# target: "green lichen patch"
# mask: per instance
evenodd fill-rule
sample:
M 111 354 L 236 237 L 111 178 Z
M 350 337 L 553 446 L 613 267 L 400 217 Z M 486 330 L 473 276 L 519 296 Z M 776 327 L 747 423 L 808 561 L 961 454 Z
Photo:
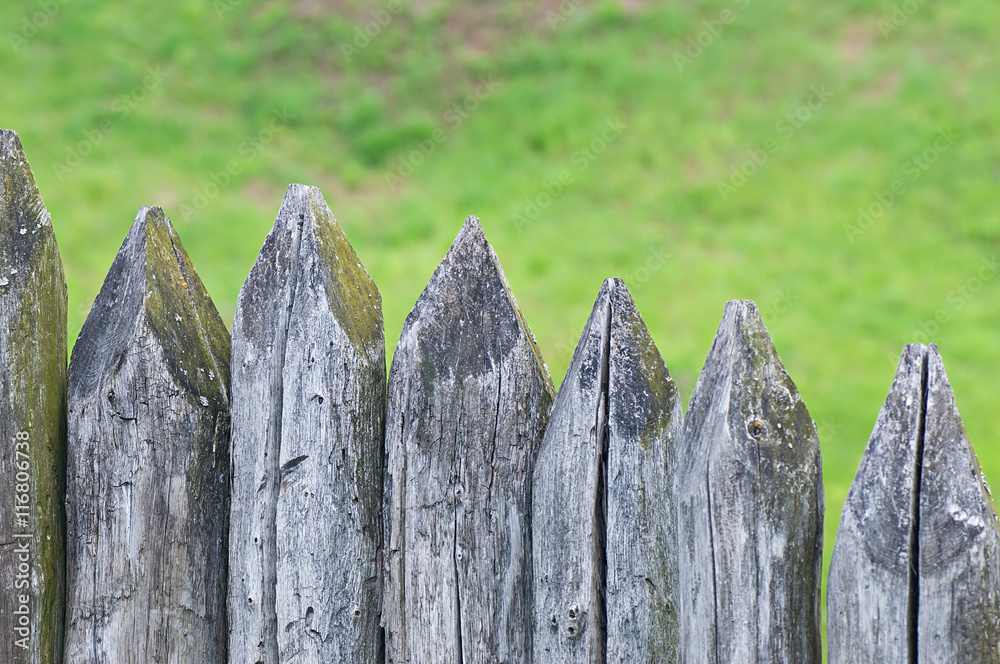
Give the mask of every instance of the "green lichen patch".
M 326 287 L 331 308 L 338 323 L 358 352 L 374 359 L 381 355 L 384 362 L 384 332 L 380 293 L 358 257 L 339 224 L 335 220 L 320 191 L 312 186 L 307 191 L 310 228 L 314 236 L 321 263 L 327 275 Z

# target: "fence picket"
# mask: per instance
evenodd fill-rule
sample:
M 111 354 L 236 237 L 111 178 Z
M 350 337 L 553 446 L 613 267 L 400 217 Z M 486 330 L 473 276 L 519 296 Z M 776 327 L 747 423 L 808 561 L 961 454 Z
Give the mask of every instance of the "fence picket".
M 67 493 L 68 529 L 66 661 L 135 664 L 142 662 L 220 662 L 226 659 L 226 569 L 229 493 L 229 335 L 170 223 L 160 208 L 142 208 L 113 264 L 76 343 L 69 368 L 69 443 Z
M 368 663 L 382 660 L 378 550 L 382 539 L 381 506 L 384 465 L 385 351 L 380 295 L 317 188 L 291 184 L 273 226 L 241 292 L 233 327 L 232 400 L 233 495 L 230 546 L 230 656 L 233 662 Z
M 66 403 L 67 376 L 66 357 L 66 289 L 61 262 L 50 220 L 16 131 L 0 130 L 0 359 L 0 442 L 0 503 L 7 512 L 0 520 L 0 625 L 0 661 L 16 664 L 56 664 L 62 661 L 64 603 Z
M 831 664 L 846 662 L 910 661 L 925 664 L 944 661 L 989 664 L 1000 662 L 1000 529 L 995 508 L 963 426 L 937 347 L 912 344 L 905 347 L 897 373 L 844 506 L 829 577 L 828 622 Z
M 609 278 L 602 287 L 559 392 L 543 441 L 535 468 L 532 512 L 535 595 L 535 661 L 556 664 L 566 662 L 677 662 L 679 657 L 677 602 L 677 550 L 672 482 L 682 417 L 678 393 L 623 281 Z
M 747 301 L 728 302 L 724 316 L 687 410 L 680 449 L 679 515 L 682 663 L 817 664 L 821 661 L 820 604 L 823 504 L 819 443 L 814 423 L 779 358 L 754 303 Z
M 470 216 L 406 320 L 390 369 L 388 418 L 386 426 L 387 471 L 385 509 L 388 542 L 384 617 L 388 662 L 529 663 L 531 578 L 530 485 L 535 455 L 553 398 L 552 382 L 478 220 Z

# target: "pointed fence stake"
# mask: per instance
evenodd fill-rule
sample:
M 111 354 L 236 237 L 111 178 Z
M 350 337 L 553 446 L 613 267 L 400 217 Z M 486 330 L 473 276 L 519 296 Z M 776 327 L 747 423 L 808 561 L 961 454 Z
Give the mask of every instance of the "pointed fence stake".
M 50 220 L 18 137 L 15 131 L 0 130 L 0 363 L 0 495 L 0 503 L 5 511 L 0 527 L 0 661 L 15 664 L 54 664 L 62 661 L 64 603 L 66 403 L 67 376 L 66 359 L 66 288 L 59 254 Z
M 749 301 L 728 302 L 723 319 L 686 413 L 680 450 L 679 515 L 682 663 L 819 664 L 821 657 L 820 610 L 823 504 L 819 443 L 814 423 L 779 358 L 755 305 Z
M 292 184 L 288 189 L 274 225 L 241 292 L 233 327 L 232 382 L 233 493 L 230 546 L 230 657 L 232 662 L 365 663 L 382 661 L 378 554 L 382 539 L 381 506 L 384 467 L 385 351 L 380 295 L 317 188 Z
M 544 437 L 534 475 L 532 522 L 535 590 L 535 661 L 556 664 L 601 662 L 676 663 L 679 655 L 676 518 L 672 484 L 682 417 L 678 392 L 622 280 L 610 279 L 604 283 L 559 392 Z
M 828 626 L 831 663 L 895 661 L 929 664 L 936 662 L 1000 663 L 1000 531 L 996 510 L 963 425 L 936 345 L 906 345 L 896 376 L 844 505 L 830 572 L 828 596 Z
M 113 264 L 74 347 L 69 373 L 68 541 L 66 661 L 129 664 L 141 662 L 226 662 L 226 572 L 229 504 L 229 334 L 162 209 L 142 207 Z
M 470 217 L 406 320 L 390 370 L 387 430 L 386 523 L 388 530 L 384 619 L 388 662 L 529 663 L 531 567 L 530 490 L 534 459 L 553 399 L 553 388 L 546 368 L 477 219 Z

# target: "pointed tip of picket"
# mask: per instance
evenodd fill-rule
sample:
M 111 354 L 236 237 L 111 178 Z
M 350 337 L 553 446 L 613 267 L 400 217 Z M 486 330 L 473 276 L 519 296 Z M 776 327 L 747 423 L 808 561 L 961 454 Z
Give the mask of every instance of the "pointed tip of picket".
M 37 186 L 25 152 L 17 132 L 12 130 L 0 130 L 0 223 L 10 228 L 8 232 L 20 233 L 29 242 L 36 239 L 38 235 L 47 236 L 51 234 L 50 219 Z
M 484 313 L 495 327 L 489 334 L 494 336 L 492 343 L 510 348 L 520 337 L 525 340 L 546 384 L 546 391 L 554 396 L 555 392 L 547 366 L 507 280 L 499 260 L 488 240 L 477 217 L 469 216 L 407 317 L 400 338 L 402 342 L 415 328 L 449 343 L 466 321 L 480 323 Z M 436 352 L 444 359 L 443 349 Z M 431 327 L 437 332 L 427 332 Z
M 448 260 L 451 255 L 465 251 L 475 251 L 475 248 L 481 250 L 485 258 L 491 256 L 499 269 L 499 263 L 487 238 L 481 223 L 478 217 L 471 215 L 465 219 L 462 227 L 452 243 L 443 263 Z
M 996 509 L 983 473 L 965 428 L 938 348 L 933 343 L 926 348 L 924 433 L 921 463 L 920 504 L 920 527 L 922 540 L 926 538 L 934 546 L 921 546 L 921 579 L 930 568 L 946 567 L 973 554 L 977 541 L 988 538 L 994 547 L 1000 547 L 1000 531 Z M 1000 578 L 994 580 L 1000 591 Z
M 65 278 L 56 240 L 48 213 L 17 133 L 11 130 L 0 130 L 0 294 L 16 293 L 18 300 L 26 303 L 32 299 L 42 297 L 43 293 L 34 293 L 43 282 L 62 292 L 61 298 L 65 299 Z M 60 316 L 65 316 L 65 303 L 60 310 Z
M 818 481 L 820 446 L 816 427 L 796 386 L 784 367 L 755 304 L 749 300 L 734 300 L 726 304 L 721 323 L 687 408 L 684 420 L 682 463 L 689 465 L 686 473 L 696 476 L 712 455 L 718 453 L 742 455 L 750 454 L 745 443 L 753 442 L 763 450 L 782 450 L 784 472 Z M 721 436 L 720 422 L 725 422 L 726 436 Z M 818 508 L 822 514 L 822 499 Z
M 745 382 L 756 385 L 758 389 L 768 381 L 777 381 L 785 384 L 794 403 L 801 403 L 797 389 L 786 372 L 764 322 L 753 300 L 733 300 L 726 303 L 720 325 L 693 394 L 691 404 L 695 403 L 700 396 L 731 380 L 737 387 Z
M 270 338 L 281 314 L 273 308 L 288 299 L 296 279 L 304 278 L 300 273 L 317 265 L 321 270 L 321 283 L 327 294 L 327 304 L 338 325 L 355 348 L 377 360 L 384 357 L 384 339 L 381 294 L 328 205 L 320 189 L 310 185 L 290 184 L 287 188 L 273 225 L 260 250 L 258 258 L 245 282 L 238 299 L 234 329 L 255 338 Z
M 142 325 L 160 343 L 168 369 L 181 386 L 218 406 L 228 404 L 229 366 L 229 334 L 170 221 L 161 207 L 143 206 L 139 210 L 85 321 L 71 358 L 70 390 L 91 389 L 102 380 L 102 373 L 115 361 L 115 355 L 130 347 Z
M 0 159 L 8 160 L 12 157 L 26 161 L 24 151 L 17 131 L 13 130 L 0 128 Z
M 916 489 L 924 411 L 924 384 L 928 348 L 919 344 L 909 344 L 904 347 L 890 388 L 878 415 L 870 437 L 843 505 L 830 575 L 830 584 L 856 592 L 853 579 L 862 571 L 877 575 L 893 595 L 908 593 L 910 533 L 914 516 L 913 501 Z M 863 550 L 872 571 L 858 565 L 857 558 Z M 836 647 L 852 647 L 849 639 L 842 645 Z M 874 597 L 863 601 L 880 602 L 880 598 Z M 898 598 L 888 597 L 889 602 L 896 602 Z M 897 637 L 906 640 L 901 632 Z M 834 638 L 840 639 L 839 631 Z

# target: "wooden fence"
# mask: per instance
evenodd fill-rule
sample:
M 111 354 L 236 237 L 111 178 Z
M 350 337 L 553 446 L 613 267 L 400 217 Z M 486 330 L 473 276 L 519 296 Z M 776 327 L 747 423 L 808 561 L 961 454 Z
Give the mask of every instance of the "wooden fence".
M 380 295 L 316 188 L 292 184 L 241 293 L 230 337 L 169 220 L 159 208 L 141 208 L 66 363 L 66 292 L 53 231 L 16 132 L 0 131 L 0 469 L 0 661 L 15 663 L 490 663 L 809 664 L 821 662 L 822 478 L 818 433 L 752 302 L 730 301 L 685 414 L 670 375 L 623 281 L 605 280 L 558 393 L 478 220 L 470 216 L 406 320 L 387 376 Z M 828 583 L 829 662 L 1000 663 L 1000 529 L 992 500 L 959 416 L 937 348 L 910 344 L 901 362 L 844 507 Z

